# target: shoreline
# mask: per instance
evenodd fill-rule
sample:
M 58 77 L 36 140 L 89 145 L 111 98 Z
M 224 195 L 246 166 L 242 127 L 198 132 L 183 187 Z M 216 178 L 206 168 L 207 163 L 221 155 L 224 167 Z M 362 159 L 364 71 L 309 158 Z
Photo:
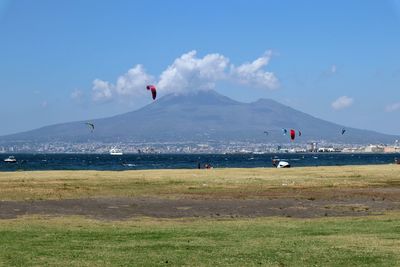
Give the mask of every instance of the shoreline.
M 125 169 L 118 169 L 114 170 L 110 169 L 50 169 L 28 169 L 0 170 L 0 174 L 3 173 L 12 173 L 37 172 L 35 173 L 44 172 L 42 173 L 51 172 L 113 172 L 117 173 L 130 172 L 161 171 L 194 171 L 201 170 L 205 171 L 220 170 L 269 170 L 280 169 L 272 166 L 238 167 L 223 167 L 216 166 L 218 167 L 205 168 L 203 167 L 199 169 L 195 166 L 192 168 L 159 168 Z M 293 166 L 289 168 L 285 168 L 286 170 L 291 169 L 301 170 L 304 169 L 329 168 L 344 168 L 371 167 L 394 166 L 399 166 L 400 169 L 400 163 L 396 163 L 385 163 L 363 164 L 331 165 L 322 165 L 300 166 Z

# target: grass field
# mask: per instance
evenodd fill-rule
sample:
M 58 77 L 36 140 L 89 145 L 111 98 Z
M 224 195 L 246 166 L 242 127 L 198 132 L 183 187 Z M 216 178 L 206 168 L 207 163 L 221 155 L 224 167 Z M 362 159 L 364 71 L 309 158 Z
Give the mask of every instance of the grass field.
M 20 217 L 16 219 L 0 220 L 0 266 L 223 266 L 400 266 L 400 209 L 375 215 L 356 217 L 336 217 L 304 219 L 276 217 L 240 218 L 189 218 L 165 219 L 150 217 L 137 217 L 121 221 L 96 220 L 77 216 L 51 216 L 46 214 Z M 0 201 L 29 201 L 116 197 L 152 197 L 174 199 L 192 198 L 197 199 L 233 199 L 286 198 L 299 199 L 312 197 L 326 199 L 348 197 L 361 192 L 368 199 L 379 193 L 391 203 L 400 203 L 400 166 L 392 165 L 374 166 L 299 168 L 278 170 L 272 169 L 163 170 L 117 172 L 69 171 L 0 173 Z M 364 200 L 358 196 L 357 201 Z
M 0 173 L 0 200 L 58 199 L 98 197 L 127 197 L 154 196 L 168 198 L 184 197 L 199 198 L 248 198 L 277 197 L 291 197 L 295 190 L 297 197 L 308 197 L 308 193 L 313 193 L 321 197 L 328 197 L 331 189 L 387 188 L 392 187 L 400 188 L 400 165 L 380 165 L 374 166 L 320 167 L 284 169 L 235 169 L 189 170 L 159 170 L 112 172 L 86 171 L 6 172 Z
M 400 214 L 388 214 L 380 217 L 341 218 L 302 220 L 281 218 L 241 220 L 195 220 L 191 219 L 171 220 L 140 219 L 127 222 L 105 222 L 93 221 L 75 217 L 46 219 L 40 218 L 27 218 L 0 222 L 0 263 L 4 266 L 180 266 L 361 266 L 400 266 Z

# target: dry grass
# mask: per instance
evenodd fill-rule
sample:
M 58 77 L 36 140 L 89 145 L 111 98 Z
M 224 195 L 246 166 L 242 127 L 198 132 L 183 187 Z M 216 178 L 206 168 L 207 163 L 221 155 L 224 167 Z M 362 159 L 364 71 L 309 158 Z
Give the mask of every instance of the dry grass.
M 172 170 L 156 170 L 116 172 L 100 171 L 46 171 L 24 172 L 0 172 L 0 200 L 57 199 L 99 197 L 129 197 L 152 196 L 172 198 L 188 197 L 195 198 L 252 198 L 275 197 L 318 197 L 341 194 L 367 194 L 362 189 L 371 189 L 372 194 L 378 194 L 380 190 L 386 190 L 384 194 L 398 195 L 400 187 L 400 166 L 394 165 L 381 165 L 377 166 L 316 167 L 285 169 L 258 168 L 252 169 Z M 375 193 L 373 189 L 379 189 Z

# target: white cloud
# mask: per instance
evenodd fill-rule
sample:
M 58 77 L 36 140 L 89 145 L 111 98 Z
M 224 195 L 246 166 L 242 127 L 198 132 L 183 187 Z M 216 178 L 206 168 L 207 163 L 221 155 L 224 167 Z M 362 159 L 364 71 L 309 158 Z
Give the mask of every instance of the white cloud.
M 237 67 L 232 66 L 231 74 L 233 79 L 239 83 L 252 86 L 253 87 L 257 87 L 267 89 L 275 89 L 279 87 L 279 83 L 277 78 L 274 73 L 265 71 L 264 72 L 263 68 L 268 65 L 269 62 L 272 55 L 271 51 L 268 51 L 261 57 L 257 59 L 250 63 L 245 63 Z
M 113 86 L 108 82 L 99 79 L 95 79 L 93 82 L 92 93 L 93 91 L 93 100 L 97 102 L 104 102 L 112 99 L 113 95 L 112 90 L 113 90 Z
M 399 110 L 400 110 L 400 102 L 396 103 L 394 103 L 387 106 L 386 106 L 385 110 L 387 111 L 385 112 L 393 112 Z
M 144 92 L 146 85 L 152 82 L 153 78 L 151 75 L 148 75 L 142 65 L 137 65 L 133 68 L 132 68 L 126 73 L 118 78 L 115 88 L 115 94 L 122 96 L 130 96 L 140 94 Z
M 245 63 L 236 67 L 230 63 L 229 58 L 217 53 L 207 55 L 203 57 L 198 57 L 196 51 L 191 51 L 180 56 L 160 74 L 158 81 L 155 80 L 153 76 L 147 73 L 142 65 L 137 65 L 118 78 L 115 84 L 98 79 L 94 80 L 92 91 L 94 101 L 105 101 L 117 98 L 123 98 L 130 97 L 139 98 L 148 94 L 145 89 L 147 84 L 156 84 L 159 95 L 170 93 L 181 93 L 200 90 L 207 90 L 214 89 L 218 82 L 225 81 L 245 85 L 251 88 L 255 87 L 269 90 L 279 88 L 279 82 L 274 73 L 263 70 L 268 64 L 272 55 L 271 51 L 266 52 L 263 56 L 249 63 Z
M 158 87 L 161 91 L 177 93 L 188 91 L 211 89 L 215 87 L 217 81 L 225 79 L 226 74 L 225 72 L 229 63 L 229 59 L 219 54 L 209 54 L 202 58 L 196 58 L 196 51 L 191 51 L 191 52 L 184 54 L 173 62 L 160 76 L 159 82 L 157 83 Z
M 332 108 L 336 110 L 339 110 L 347 108 L 351 106 L 354 102 L 353 98 L 351 98 L 347 96 L 342 96 L 340 97 L 332 103 Z

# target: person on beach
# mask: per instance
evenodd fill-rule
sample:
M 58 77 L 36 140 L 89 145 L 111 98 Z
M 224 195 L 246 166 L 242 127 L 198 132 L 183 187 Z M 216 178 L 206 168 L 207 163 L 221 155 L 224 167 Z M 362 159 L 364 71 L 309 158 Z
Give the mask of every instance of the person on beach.
M 210 165 L 212 164 L 206 163 L 204 167 L 206 168 L 204 169 L 211 169 L 214 168 Z

